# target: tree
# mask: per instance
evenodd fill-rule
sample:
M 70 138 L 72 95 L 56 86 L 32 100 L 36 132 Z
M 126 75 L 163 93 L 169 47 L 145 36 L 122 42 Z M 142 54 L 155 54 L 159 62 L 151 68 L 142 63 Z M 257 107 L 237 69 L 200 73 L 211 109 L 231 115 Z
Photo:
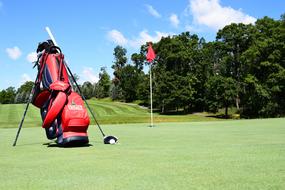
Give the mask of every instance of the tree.
M 86 81 L 86 82 L 83 83 L 82 88 L 82 92 L 85 98 L 88 99 L 92 98 L 94 95 L 94 87 L 91 82 Z
M 113 54 L 115 58 L 114 64 L 112 65 L 112 69 L 114 69 L 113 75 L 114 73 L 114 78 L 112 82 L 113 82 L 114 86 L 115 86 L 112 92 L 112 93 L 116 93 L 118 94 L 111 96 L 114 97 L 115 97 L 119 99 L 123 98 L 121 86 L 122 70 L 122 68 L 126 65 L 127 61 L 126 53 L 127 53 L 126 49 L 121 46 L 117 46 L 114 48 L 114 52 Z
M 14 103 L 15 98 L 16 94 L 16 91 L 14 87 L 9 87 L 5 90 L 2 90 L 0 94 L 0 103 L 3 104 L 10 104 Z
M 154 107 L 164 113 L 175 111 L 193 112 L 194 111 L 211 111 L 215 112 L 221 108 L 225 108 L 225 115 L 228 116 L 228 108 L 235 105 L 242 117 L 268 117 L 285 116 L 285 14 L 283 14 L 280 20 L 276 20 L 266 17 L 257 20 L 255 24 L 231 24 L 218 31 L 215 42 L 206 42 L 204 38 L 200 38 L 196 35 L 188 32 L 184 32 L 178 35 L 163 37 L 158 43 L 152 44 L 157 56 L 152 66 L 153 76 L 153 103 Z M 128 101 L 136 99 L 142 100 L 145 106 L 149 101 L 149 75 L 143 72 L 143 66 L 149 64 L 146 60 L 147 43 L 140 47 L 140 52 L 132 54 L 131 59 L 133 64 L 127 64 L 126 51 L 123 47 L 117 46 L 114 53 L 115 57 L 114 65 L 112 67 L 114 70 L 114 77 L 111 89 L 113 99 L 118 99 Z
M 237 87 L 234 79 L 230 77 L 224 77 L 219 75 L 215 75 L 209 79 L 206 85 L 207 93 L 207 99 L 208 107 L 209 111 L 213 112 L 217 112 L 219 108 L 225 108 L 225 116 L 227 119 L 228 115 L 228 108 L 233 105 L 235 100 L 235 96 L 237 92 Z
M 14 102 L 17 103 L 27 103 L 29 99 L 29 94 L 30 94 L 34 84 L 34 82 L 30 81 L 28 81 L 26 82 L 18 88 L 16 94 Z
M 139 76 L 138 82 L 139 81 L 136 88 L 137 88 L 137 99 L 142 101 L 141 102 L 140 105 L 148 106 L 150 104 L 149 97 L 150 93 L 149 82 L 149 75 L 147 75 L 142 72 L 141 73 Z
M 143 46 L 142 45 L 140 54 L 134 53 L 133 55 L 132 53 L 131 59 L 133 63 L 135 66 L 135 67 L 138 71 L 142 71 L 143 69 L 143 68 L 145 61 L 144 50 L 145 52 L 145 46 Z
M 284 73 L 285 61 L 285 55 L 284 38 L 285 34 L 281 32 L 283 28 L 282 20 L 276 21 L 268 17 L 266 17 L 257 20 L 255 26 L 257 30 L 255 34 L 255 43 L 250 46 L 244 53 L 242 57 L 247 66 L 248 70 L 247 75 L 244 79 L 244 88 L 242 100 L 244 107 L 242 114 L 245 117 L 268 117 L 284 115 L 285 100 L 285 77 Z
M 139 81 L 139 74 L 135 66 L 129 65 L 129 64 L 122 68 L 121 73 L 121 86 L 123 93 L 124 98 L 126 102 L 131 102 L 137 99 L 137 88 Z
M 223 51 L 223 55 L 221 63 L 222 64 L 221 69 L 222 67 L 222 75 L 228 77 L 232 77 L 235 81 L 236 85 L 238 89 L 236 96 L 236 106 L 239 111 L 240 104 L 239 106 L 240 99 L 241 85 L 242 79 L 246 74 L 246 66 L 241 58 L 242 54 L 252 45 L 255 39 L 256 28 L 252 24 L 246 25 L 242 23 L 237 24 L 233 23 L 233 24 L 225 26 L 224 28 L 218 31 L 216 39 L 223 43 L 220 47 Z
M 122 90 L 119 86 L 116 86 L 113 82 L 111 85 L 111 96 L 112 100 L 121 100 L 123 99 L 123 95 Z
M 111 85 L 111 82 L 109 74 L 106 72 L 106 68 L 102 66 L 101 71 L 99 74 L 99 80 L 97 84 L 96 85 L 96 92 L 95 94 L 97 98 L 104 98 L 109 96 L 110 89 Z
M 154 91 L 153 95 L 154 99 L 154 106 L 159 107 L 162 113 L 174 110 L 178 111 L 178 110 L 183 108 L 184 112 L 189 111 L 198 104 L 199 95 L 201 100 L 204 94 L 197 94 L 197 89 L 202 89 L 203 83 L 198 77 L 201 71 L 199 64 L 200 53 L 201 49 L 199 49 L 199 39 L 197 35 L 191 35 L 187 32 L 177 36 L 163 38 L 157 44 L 153 44 L 153 49 L 157 52 L 157 56 L 154 66 L 153 64 Z

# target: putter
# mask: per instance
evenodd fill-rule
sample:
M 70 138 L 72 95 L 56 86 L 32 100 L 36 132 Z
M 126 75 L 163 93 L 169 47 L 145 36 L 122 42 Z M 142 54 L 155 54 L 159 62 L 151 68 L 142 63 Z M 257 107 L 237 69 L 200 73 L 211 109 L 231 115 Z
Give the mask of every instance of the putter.
M 118 139 L 117 137 L 113 136 L 106 136 L 98 122 L 95 116 L 95 115 L 87 102 L 85 97 L 82 92 L 74 77 L 74 76 L 71 71 L 66 62 L 64 62 L 64 64 L 66 67 L 68 71 L 80 94 L 92 116 L 100 131 L 103 137 L 103 140 L 104 144 L 113 144 L 117 143 Z M 46 27 L 46 30 L 48 34 L 53 42 L 55 46 L 58 46 L 54 37 L 49 28 L 50 27 Z

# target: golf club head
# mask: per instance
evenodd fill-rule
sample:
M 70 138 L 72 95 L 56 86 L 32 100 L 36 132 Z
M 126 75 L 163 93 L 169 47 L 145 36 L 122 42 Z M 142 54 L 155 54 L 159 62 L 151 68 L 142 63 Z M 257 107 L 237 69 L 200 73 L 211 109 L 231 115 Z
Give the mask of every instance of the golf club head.
M 105 136 L 104 139 L 104 144 L 116 144 L 118 140 L 118 138 L 114 136 Z

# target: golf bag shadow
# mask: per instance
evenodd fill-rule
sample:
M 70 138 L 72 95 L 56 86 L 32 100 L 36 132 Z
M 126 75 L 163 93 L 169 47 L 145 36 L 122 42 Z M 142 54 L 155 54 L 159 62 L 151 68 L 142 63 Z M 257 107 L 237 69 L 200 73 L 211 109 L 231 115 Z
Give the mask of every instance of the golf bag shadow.
M 40 43 L 37 50 L 38 56 L 38 60 L 36 64 L 38 68 L 38 75 L 35 84 L 32 101 L 32 104 L 39 108 L 43 122 L 42 126 L 45 130 L 47 138 L 51 140 L 56 139 L 56 143 L 61 146 L 79 146 L 88 144 L 89 142 L 87 131 L 90 121 L 86 108 L 84 106 L 84 102 L 79 94 L 73 91 L 64 61 L 64 56 L 61 52 L 60 48 L 53 45 L 52 41 L 48 40 L 47 42 Z

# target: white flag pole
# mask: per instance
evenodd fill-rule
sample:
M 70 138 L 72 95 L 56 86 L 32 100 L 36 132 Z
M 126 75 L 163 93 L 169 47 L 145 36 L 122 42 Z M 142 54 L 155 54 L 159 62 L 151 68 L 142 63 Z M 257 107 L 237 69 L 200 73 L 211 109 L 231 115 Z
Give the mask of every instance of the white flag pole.
M 151 127 L 155 126 L 153 124 L 153 106 L 152 101 L 153 103 L 152 98 L 152 61 L 150 64 L 150 99 L 151 113 L 150 112 L 151 119 L 150 117 L 151 121 L 150 127 Z

